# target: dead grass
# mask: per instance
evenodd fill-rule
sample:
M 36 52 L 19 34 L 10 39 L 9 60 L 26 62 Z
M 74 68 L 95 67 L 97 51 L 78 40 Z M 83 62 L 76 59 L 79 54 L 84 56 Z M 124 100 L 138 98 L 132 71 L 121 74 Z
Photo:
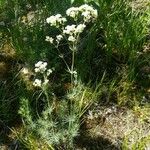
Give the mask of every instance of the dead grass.
M 112 106 L 95 106 L 94 109 L 92 107 L 91 113 L 87 114 L 85 126 L 87 135 L 93 138 L 97 138 L 102 137 L 108 140 L 111 144 L 116 146 L 118 149 L 122 149 L 122 145 L 124 144 L 124 139 L 127 138 L 128 140 L 128 149 L 132 148 L 132 146 L 142 139 L 142 138 L 150 136 L 150 114 L 150 107 L 137 107 L 135 106 L 133 110 L 123 107 L 121 108 L 116 106 L 110 105 Z M 149 142 L 148 140 L 147 145 L 150 144 L 150 140 Z

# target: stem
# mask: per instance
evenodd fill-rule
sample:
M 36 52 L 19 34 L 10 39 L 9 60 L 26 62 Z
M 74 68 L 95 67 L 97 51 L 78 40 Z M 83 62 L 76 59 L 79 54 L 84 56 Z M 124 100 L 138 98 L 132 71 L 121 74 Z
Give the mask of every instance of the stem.
M 72 56 L 72 60 L 71 71 L 71 83 L 73 86 L 73 77 L 74 65 L 75 53 L 75 48 L 73 48 Z
M 52 110 L 49 114 L 50 121 L 53 123 L 53 113 L 52 115 L 53 108 L 53 104 L 50 104 L 50 99 L 49 94 L 47 90 L 47 87 L 43 87 L 42 89 L 46 97 L 47 102 L 48 104 L 48 108 L 52 109 Z M 52 133 L 54 136 L 55 132 L 54 127 L 52 125 Z M 44 80 L 48 79 L 47 78 L 45 74 L 44 76 Z M 45 84 L 44 86 L 46 86 Z M 52 147 L 51 148 L 52 150 Z
M 77 40 L 73 43 L 71 50 L 72 50 L 72 58 L 71 71 L 71 82 L 72 86 L 74 82 L 73 79 L 74 81 L 74 75 L 73 71 L 74 71 L 75 57 L 75 53 L 77 50 L 77 45 L 79 37 L 79 33 L 77 36 Z
M 70 70 L 69 66 L 64 58 L 65 57 L 61 57 L 65 64 L 69 72 L 70 72 Z M 57 45 L 56 48 L 60 55 L 61 55 L 61 53 Z

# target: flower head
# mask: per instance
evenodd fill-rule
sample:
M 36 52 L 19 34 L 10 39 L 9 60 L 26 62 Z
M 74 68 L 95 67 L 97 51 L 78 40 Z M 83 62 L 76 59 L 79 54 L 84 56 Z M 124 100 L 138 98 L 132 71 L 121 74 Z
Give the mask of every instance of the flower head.
M 64 34 L 68 34 L 72 35 L 74 33 L 76 29 L 76 27 L 75 29 L 76 25 L 67 25 L 63 31 Z
M 40 72 L 38 73 L 44 73 L 45 72 L 47 68 L 46 69 L 47 65 L 47 62 L 45 62 L 39 61 L 39 62 L 35 64 L 35 69 L 34 69 L 36 73 Z
M 57 35 L 56 38 L 57 43 L 59 43 L 63 38 L 63 36 L 61 35 Z
M 77 7 L 72 7 L 68 9 L 67 9 L 66 13 L 68 17 L 69 16 L 73 18 L 76 18 L 79 13 L 79 8 Z
M 52 45 L 54 40 L 52 37 L 46 36 L 46 37 L 45 41 L 50 42 Z
M 42 81 L 38 79 L 35 79 L 35 81 L 33 83 L 34 86 L 37 87 L 41 87 L 42 83 Z
M 24 75 L 28 75 L 29 73 L 29 69 L 27 68 L 22 68 L 21 71 Z
M 76 33 L 82 33 L 84 29 L 86 26 L 85 24 L 79 24 L 76 28 Z
M 58 15 L 53 15 L 46 19 L 46 22 L 52 26 L 54 26 L 58 27 L 63 24 L 67 21 L 66 18 L 62 17 L 62 15 L 60 14 L 56 14 Z
M 48 69 L 47 72 L 47 76 L 48 76 L 53 72 L 52 69 Z
M 81 10 L 81 15 L 83 16 L 84 22 L 88 22 L 93 21 L 98 17 L 98 13 L 96 9 L 93 8 L 93 7 L 86 4 L 82 5 L 79 7 L 80 12 Z
M 68 41 L 73 42 L 77 41 L 76 40 L 76 38 L 72 36 L 69 36 Z
M 81 12 L 81 14 L 83 17 L 84 22 L 88 22 L 92 21 L 96 19 L 98 15 L 97 10 L 93 8 L 93 7 L 86 4 L 83 4 L 85 5 L 81 5 L 80 7 L 72 7 L 68 9 L 67 10 L 66 12 L 67 16 L 68 16 L 74 19 L 75 21 L 77 17 Z
M 44 86 L 48 85 L 49 80 L 47 79 L 45 79 L 43 83 L 43 87 Z
M 55 26 L 57 21 L 55 16 L 50 16 L 50 17 L 46 19 L 46 22 L 50 24 L 51 26 Z

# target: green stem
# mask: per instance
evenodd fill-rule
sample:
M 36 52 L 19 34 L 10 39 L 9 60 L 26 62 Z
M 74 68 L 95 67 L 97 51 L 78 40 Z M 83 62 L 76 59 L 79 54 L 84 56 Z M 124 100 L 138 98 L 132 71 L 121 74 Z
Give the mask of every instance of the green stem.
M 75 53 L 75 48 L 73 48 L 72 56 L 72 60 L 71 71 L 71 83 L 73 86 L 73 77 L 74 65 Z
M 69 66 L 64 58 L 65 57 L 61 57 L 65 64 L 69 72 L 70 72 L 70 70 Z M 56 48 L 60 55 L 61 55 L 61 53 L 57 45 Z

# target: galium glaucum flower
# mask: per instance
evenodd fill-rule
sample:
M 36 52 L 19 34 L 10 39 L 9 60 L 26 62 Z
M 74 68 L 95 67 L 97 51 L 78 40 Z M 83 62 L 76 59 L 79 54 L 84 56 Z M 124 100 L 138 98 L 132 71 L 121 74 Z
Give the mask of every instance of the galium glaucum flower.
M 76 29 L 76 25 L 72 24 L 74 25 L 67 25 L 63 31 L 64 34 L 68 34 L 72 35 L 74 33 Z
M 22 67 L 21 72 L 25 75 L 29 74 L 29 69 L 27 68 L 23 68 Z
M 35 81 L 33 83 L 34 86 L 37 87 L 41 87 L 42 83 L 42 81 L 38 79 L 35 79 Z
M 42 89 L 46 87 L 47 87 L 48 83 L 49 83 L 48 76 L 52 73 L 52 69 L 47 69 L 47 62 L 41 61 L 37 62 L 35 65 L 35 70 L 34 68 L 36 74 L 37 73 L 41 73 L 39 74 L 43 75 L 43 79 L 35 79 L 33 83 L 34 86 L 37 87 L 41 87 Z
M 60 14 L 56 14 L 58 15 L 53 15 L 46 19 L 46 22 L 52 26 L 60 27 L 58 26 L 61 25 L 65 23 L 67 21 L 66 18 L 62 17 L 62 15 Z
M 68 17 L 69 16 L 73 18 L 75 18 L 79 13 L 79 8 L 77 7 L 72 7 L 68 9 L 67 9 L 66 13 Z
M 40 61 L 34 65 L 36 66 L 34 67 L 40 67 L 41 66 L 43 62 L 41 61 Z
M 94 9 L 90 6 L 86 4 L 84 4 L 80 6 L 79 9 L 81 11 L 89 10 L 90 11 Z
M 47 65 L 47 62 L 45 62 L 39 61 L 39 62 L 35 64 L 35 69 L 34 69 L 36 73 L 40 72 L 38 73 L 44 73 L 45 72 L 47 68 L 46 69 Z
M 93 8 L 93 7 L 86 4 L 83 4 L 85 5 L 81 5 L 80 7 L 72 7 L 68 9 L 67 10 L 66 12 L 67 16 L 72 17 L 74 19 L 76 19 L 79 14 L 81 13 L 81 17 L 82 15 L 83 17 L 84 22 L 88 22 L 93 21 L 97 18 L 98 14 L 97 10 Z
M 73 42 L 77 41 L 76 40 L 76 38 L 72 36 L 69 36 L 68 39 L 68 41 Z
M 46 22 L 52 25 L 53 26 L 57 25 L 56 24 L 56 20 L 55 16 L 50 16 L 50 17 L 46 19 Z
M 52 69 L 48 69 L 47 72 L 47 76 L 48 76 L 53 72 Z
M 84 11 L 82 14 L 83 17 L 84 15 L 84 21 L 87 22 L 91 19 L 91 15 L 89 11 Z
M 54 40 L 52 37 L 46 36 L 46 37 L 45 41 L 50 42 L 52 45 Z
M 93 21 L 98 17 L 98 13 L 97 10 L 90 6 L 86 4 L 82 5 L 79 7 L 80 12 L 81 10 L 81 15 L 82 15 L 85 22 L 88 22 Z
M 55 17 L 57 20 L 63 16 L 61 14 L 57 14 L 56 16 L 55 14 Z
M 49 80 L 47 79 L 45 79 L 43 83 L 44 87 L 45 86 L 48 84 Z
M 63 38 L 63 36 L 61 35 L 57 35 L 56 37 L 56 41 L 59 43 Z
M 70 69 L 69 73 L 72 74 L 77 75 L 77 71 L 71 71 Z
M 85 24 L 79 24 L 76 28 L 76 32 L 78 33 L 82 33 L 86 26 Z

